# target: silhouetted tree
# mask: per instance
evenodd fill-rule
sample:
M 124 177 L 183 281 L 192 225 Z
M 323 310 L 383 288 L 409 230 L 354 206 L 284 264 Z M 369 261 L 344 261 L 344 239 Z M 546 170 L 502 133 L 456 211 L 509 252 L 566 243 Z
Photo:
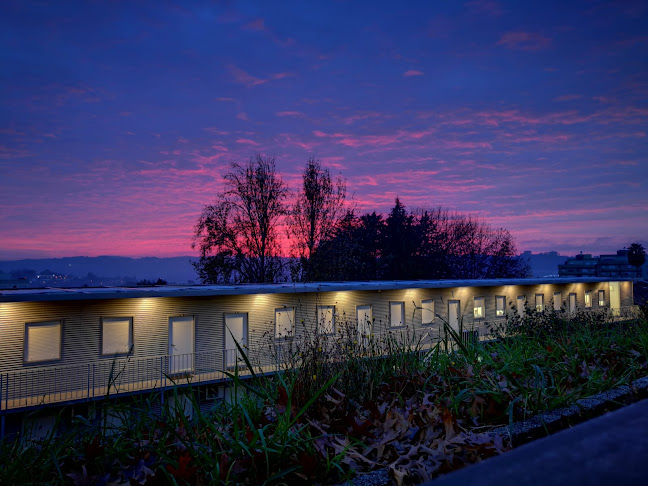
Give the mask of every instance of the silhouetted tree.
M 628 262 L 633 266 L 637 267 L 637 271 L 645 263 L 646 259 L 646 252 L 643 246 L 639 243 L 632 243 L 628 249 Z
M 276 172 L 274 158 L 265 158 L 258 155 L 243 166 L 234 162 L 230 167 L 230 171 L 224 175 L 225 191 L 218 196 L 214 204 L 205 206 L 194 231 L 193 248 L 198 247 L 200 252 L 200 260 L 194 264 L 202 283 L 226 283 L 273 282 L 282 279 L 282 261 L 280 255 L 276 227 L 286 211 L 285 204 L 287 189 L 281 178 Z
M 302 186 L 290 215 L 289 222 L 289 234 L 291 241 L 293 255 L 297 260 L 292 272 L 294 280 L 312 280 L 309 269 L 309 264 L 314 252 L 323 240 L 332 236 L 335 229 L 344 213 L 344 203 L 346 196 L 346 186 L 341 177 L 332 180 L 328 169 L 322 168 L 320 162 L 310 157 L 302 174 Z
M 396 280 L 414 278 L 416 261 L 414 257 L 421 244 L 421 235 L 417 233 L 413 216 L 408 213 L 398 197 L 386 221 L 383 234 L 381 257 L 382 277 L 389 280 Z

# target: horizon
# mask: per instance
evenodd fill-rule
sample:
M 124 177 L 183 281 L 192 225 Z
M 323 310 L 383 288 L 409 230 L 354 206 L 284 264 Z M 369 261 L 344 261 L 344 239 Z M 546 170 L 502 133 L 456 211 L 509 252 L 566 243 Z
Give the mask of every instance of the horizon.
M 105 252 L 132 258 L 198 256 L 191 248 L 193 230 L 201 211 L 223 188 L 221 176 L 231 162 L 244 163 L 257 153 L 276 157 L 278 171 L 294 191 L 308 157 L 316 157 L 333 175 L 341 174 L 359 212 L 388 213 L 398 195 L 407 208 L 443 206 L 509 230 L 516 240 L 517 252 L 610 255 L 636 241 L 648 248 L 648 68 L 647 5 L 642 1 L 548 2 L 537 4 L 490 0 L 449 3 L 415 2 L 400 6 L 340 2 L 213 4 L 207 2 L 122 4 L 74 2 L 47 6 L 34 2 L 7 2 L 0 6 L 4 75 L 0 80 L 0 165 L 4 176 L 0 182 L 0 260 L 104 256 Z

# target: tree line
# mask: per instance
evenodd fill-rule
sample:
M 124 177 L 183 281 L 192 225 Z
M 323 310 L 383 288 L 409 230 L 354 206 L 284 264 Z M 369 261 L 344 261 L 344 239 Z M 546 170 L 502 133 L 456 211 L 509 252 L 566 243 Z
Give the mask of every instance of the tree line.
M 233 163 L 223 178 L 225 187 L 213 203 L 205 206 L 195 227 L 192 247 L 198 249 L 200 258 L 194 265 L 201 281 L 208 284 L 295 281 L 509 278 L 529 276 L 529 266 L 516 252 L 514 239 L 508 230 L 491 226 L 475 217 L 454 212 L 444 208 L 421 208 L 409 211 L 398 197 L 387 217 L 375 212 L 357 215 L 354 206 L 347 201 L 345 180 L 335 177 L 314 158 L 308 160 L 302 174 L 302 185 L 293 196 L 276 169 L 275 159 L 258 155 L 244 164 Z

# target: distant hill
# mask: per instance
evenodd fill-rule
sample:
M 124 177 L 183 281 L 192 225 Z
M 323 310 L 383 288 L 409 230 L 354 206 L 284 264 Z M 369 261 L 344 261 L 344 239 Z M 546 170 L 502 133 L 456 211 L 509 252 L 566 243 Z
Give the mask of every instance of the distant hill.
M 74 257 L 39 259 L 27 259 L 11 261 L 0 261 L 0 271 L 7 274 L 17 270 L 34 270 L 37 274 L 46 270 L 63 275 L 84 277 L 90 273 L 101 277 L 122 278 L 132 281 L 148 280 L 155 281 L 160 278 L 171 284 L 199 283 L 197 275 L 191 263 L 198 258 L 188 256 L 165 258 L 150 257 L 136 258 L 113 256 L 101 256 L 99 257 Z M 522 257 L 528 260 L 534 277 L 544 277 L 558 274 L 558 264 L 565 262 L 567 256 L 562 256 L 555 252 L 533 254 L 527 251 L 523 253 Z
M 138 258 L 133 258 L 114 256 L 100 256 L 98 257 L 73 257 L 42 259 L 29 259 L 10 261 L 0 261 L 0 272 L 10 273 L 11 271 L 30 269 L 38 273 L 47 270 L 59 274 L 74 276 L 84 276 L 90 273 L 104 277 L 128 277 L 133 280 L 151 280 L 156 281 L 159 277 L 170 283 L 184 284 L 199 281 L 191 262 L 198 259 L 189 256 L 165 258 L 150 257 Z

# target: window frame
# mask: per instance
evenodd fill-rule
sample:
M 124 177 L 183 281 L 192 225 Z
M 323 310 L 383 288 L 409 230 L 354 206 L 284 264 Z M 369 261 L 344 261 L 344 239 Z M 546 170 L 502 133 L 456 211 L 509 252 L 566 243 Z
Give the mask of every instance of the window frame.
M 41 364 L 59 362 L 63 359 L 62 353 L 63 343 L 63 320 L 52 320 L 50 321 L 42 321 L 26 322 L 24 328 L 23 351 L 23 364 L 28 365 Z M 29 359 L 29 329 L 39 327 L 58 327 L 58 357 L 40 359 Z
M 519 316 L 523 316 L 525 314 L 526 308 L 526 304 L 527 298 L 526 300 L 526 295 L 518 295 L 516 299 L 516 309 Z M 521 305 L 522 307 L 522 312 L 520 309 Z
M 535 296 L 535 310 L 538 312 L 544 312 L 545 308 L 544 297 L 544 293 L 536 293 Z
M 553 308 L 555 312 L 561 311 L 562 307 L 562 292 L 554 292 L 553 295 Z M 556 299 L 556 296 L 558 296 L 558 299 Z
M 598 303 L 599 307 L 606 307 L 605 290 L 601 289 L 598 292 Z
M 100 354 L 102 357 L 119 356 L 124 356 L 132 354 L 134 349 L 133 322 L 133 316 L 129 317 L 101 317 L 101 324 L 100 347 Z M 112 322 L 114 323 L 122 321 L 128 321 L 129 325 L 128 332 L 128 344 L 127 351 L 119 352 L 105 352 L 104 348 L 105 340 L 105 326 L 106 322 Z
M 497 295 L 495 296 L 496 308 L 496 318 L 500 318 L 505 317 L 506 313 L 506 296 L 502 295 Z M 502 309 L 498 309 L 498 305 L 501 301 L 502 303 Z
M 473 302 L 474 307 L 473 308 L 473 319 L 485 319 L 485 313 L 486 309 L 485 304 L 485 296 L 477 296 L 479 297 L 474 297 Z
M 405 326 L 405 301 L 389 301 L 389 310 L 390 324 L 390 328 L 399 328 Z M 400 305 L 401 309 L 400 313 L 401 315 L 401 323 L 394 325 L 393 306 L 395 305 Z
M 319 334 L 326 335 L 334 335 L 336 330 L 335 305 L 316 305 L 317 321 L 317 330 Z M 322 310 L 326 309 L 331 311 L 330 321 L 331 319 L 331 326 L 328 332 L 322 322 Z
M 592 303 L 593 305 L 592 298 L 592 291 L 590 290 L 586 290 L 584 293 L 584 307 L 587 308 L 592 308 Z
M 295 307 L 291 306 L 285 306 L 274 309 L 275 319 L 275 330 L 274 328 L 275 333 L 274 337 L 279 340 L 288 339 L 294 336 L 296 327 L 295 318 L 296 314 Z M 277 332 L 278 328 L 279 321 L 277 317 L 279 313 L 284 313 L 284 312 L 288 314 L 288 318 L 290 322 L 290 328 L 285 335 L 281 335 Z
M 434 325 L 436 316 L 435 313 L 435 302 L 433 298 L 429 299 L 421 299 L 421 325 Z M 425 322 L 426 316 L 431 316 L 431 320 Z

